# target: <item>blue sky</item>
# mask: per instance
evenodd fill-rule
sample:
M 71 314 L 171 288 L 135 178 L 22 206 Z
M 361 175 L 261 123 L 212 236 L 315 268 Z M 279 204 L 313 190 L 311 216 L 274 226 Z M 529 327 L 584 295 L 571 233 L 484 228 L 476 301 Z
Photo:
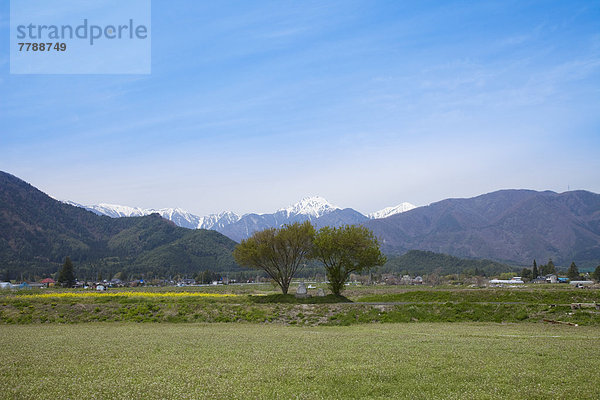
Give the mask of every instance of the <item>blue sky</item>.
M 270 212 L 309 195 L 321 195 L 337 205 L 368 212 L 405 201 L 423 205 L 449 197 L 468 197 L 504 188 L 564 191 L 576 189 L 600 191 L 600 1 L 403 2 L 395 1 L 286 1 L 220 2 L 155 0 L 152 4 L 152 73 L 148 75 L 9 75 L 9 5 L 3 0 L 0 13 L 0 170 L 14 174 L 55 197 L 87 204 L 102 202 L 144 207 L 180 207 L 200 215 L 224 210 Z

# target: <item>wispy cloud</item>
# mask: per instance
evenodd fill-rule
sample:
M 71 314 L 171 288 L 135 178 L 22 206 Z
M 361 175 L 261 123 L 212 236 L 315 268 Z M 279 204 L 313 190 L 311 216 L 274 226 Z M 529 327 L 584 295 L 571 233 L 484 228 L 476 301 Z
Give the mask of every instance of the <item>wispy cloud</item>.
M 494 185 L 556 188 L 572 173 L 591 190 L 600 191 L 597 163 L 592 155 L 600 123 L 598 114 L 600 71 L 600 7 L 585 1 L 541 5 L 527 2 L 432 3 L 374 2 L 360 0 L 325 2 L 244 2 L 232 4 L 189 2 L 174 7 L 162 2 L 153 2 L 153 73 L 149 76 L 9 76 L 5 52 L 0 57 L 0 159 L 4 169 L 58 188 L 52 193 L 64 199 L 79 191 L 87 196 L 74 198 L 83 202 L 120 201 L 134 205 L 167 206 L 178 204 L 200 214 L 234 206 L 238 198 L 245 198 L 243 211 L 266 209 L 264 201 L 283 205 L 303 193 L 320 193 L 336 203 L 360 206 L 366 211 L 407 200 L 421 205 L 444 197 L 470 195 L 494 189 Z M 543 164 L 547 154 L 562 156 L 567 152 L 578 155 L 572 165 Z M 7 19 L 1 15 L 0 29 Z

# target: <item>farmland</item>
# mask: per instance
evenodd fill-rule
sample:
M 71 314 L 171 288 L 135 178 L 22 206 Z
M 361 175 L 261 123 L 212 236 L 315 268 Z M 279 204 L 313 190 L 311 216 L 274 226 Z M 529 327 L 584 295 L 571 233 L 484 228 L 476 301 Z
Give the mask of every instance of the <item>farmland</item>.
M 279 294 L 269 285 L 232 285 L 216 287 L 155 288 L 112 289 L 105 293 L 80 290 L 47 290 L 12 292 L 0 295 L 0 324 L 65 323 L 92 322 L 232 322 L 273 323 L 308 326 L 325 325 L 349 325 L 365 323 L 424 322 L 540 322 L 546 319 L 585 325 L 600 325 L 600 311 L 595 308 L 571 309 L 571 303 L 600 303 L 600 291 L 591 289 L 575 289 L 566 285 L 543 285 L 518 288 L 480 288 L 376 286 L 351 286 L 345 291 L 346 299 L 331 296 L 300 299 Z
M 600 357 L 600 332 L 597 328 L 528 324 L 433 323 L 410 324 L 369 324 L 346 327 L 294 327 L 279 325 L 242 324 L 167 324 L 91 323 L 70 325 L 5 325 L 1 327 L 0 343 L 4 357 L 0 365 L 0 398 L 119 398 L 295 398 L 308 399 L 331 398 L 497 399 L 504 398 L 563 398 L 596 399 L 600 394 L 597 361 Z
M 598 398 L 600 313 L 596 308 L 571 309 L 571 303 L 600 303 L 600 290 L 575 289 L 565 285 L 545 285 L 514 288 L 478 288 L 394 286 L 348 286 L 344 298 L 330 296 L 301 299 L 279 294 L 271 285 L 232 285 L 226 286 L 165 288 L 155 287 L 112 289 L 105 293 L 71 289 L 49 289 L 0 293 L 0 345 L 4 352 L 0 368 L 0 398 L 50 398 L 290 398 L 309 399 L 332 398 L 498 399 L 513 398 Z M 543 320 L 561 321 L 551 325 Z

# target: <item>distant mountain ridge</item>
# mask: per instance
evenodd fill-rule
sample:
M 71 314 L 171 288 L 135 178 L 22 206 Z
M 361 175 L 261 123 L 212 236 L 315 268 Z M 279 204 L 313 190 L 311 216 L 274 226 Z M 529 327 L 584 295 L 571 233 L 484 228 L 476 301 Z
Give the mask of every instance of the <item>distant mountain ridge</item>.
M 233 213 L 222 213 L 197 222 L 215 227 L 213 231 L 182 229 L 164 218 L 170 219 L 180 224 L 194 219 L 176 209 L 162 209 L 164 219 L 155 214 L 139 217 L 110 218 L 100 212 L 132 215 L 149 211 L 128 207 L 103 205 L 90 212 L 79 205 L 75 207 L 55 200 L 14 176 L 0 171 L 0 273 L 13 272 L 28 266 L 37 272 L 55 270 L 65 255 L 70 255 L 77 263 L 110 266 L 109 272 L 128 265 L 134 271 L 195 271 L 199 268 L 230 270 L 237 269 L 231 254 L 237 240 L 247 237 L 254 231 L 297 221 L 310 220 L 316 227 L 362 224 L 371 229 L 379 237 L 384 252 L 390 256 L 401 255 L 411 250 L 429 251 L 469 259 L 486 259 L 514 265 L 530 265 L 534 258 L 541 264 L 552 258 L 557 265 L 566 267 L 572 260 L 581 268 L 595 268 L 600 262 L 600 194 L 583 191 L 559 193 L 528 190 L 503 190 L 465 199 L 448 199 L 382 218 L 372 219 L 350 208 L 341 209 L 318 197 L 306 198 L 298 203 L 270 214 L 248 214 L 239 218 Z M 428 269 L 439 260 L 427 254 L 418 257 L 427 259 Z M 400 264 L 404 268 L 416 259 L 405 257 Z
M 550 191 L 540 192 L 529 190 L 502 190 L 466 199 L 448 199 L 385 218 L 366 221 L 364 225 L 373 230 L 376 235 L 382 239 L 383 250 L 388 253 L 401 255 L 409 250 L 424 250 L 466 258 L 483 258 L 520 265 L 530 265 L 534 259 L 545 264 L 551 257 L 555 263 L 566 265 L 573 261 L 579 266 L 593 267 L 600 264 L 600 195 L 585 191 L 573 191 L 558 194 Z
M 240 216 L 232 212 L 226 212 L 200 217 L 190 213 L 180 208 L 146 209 L 112 204 L 102 203 L 95 205 L 84 205 L 64 199 L 63 203 L 86 209 L 93 212 L 98 215 L 104 215 L 112 218 L 131 217 L 136 217 L 154 214 L 158 214 L 165 219 L 172 221 L 178 226 L 190 229 L 210 229 L 214 230 L 239 220 Z
M 202 217 L 197 216 L 179 208 L 149 209 L 101 203 L 97 205 L 86 206 L 70 201 L 64 201 L 65 203 L 84 208 L 99 215 L 104 215 L 114 218 L 150 215 L 156 213 L 182 227 L 193 229 L 212 229 L 224 234 L 234 240 L 239 241 L 248 237 L 255 231 L 276 227 L 295 222 L 312 221 L 317 227 L 349 225 L 361 223 L 371 218 L 382 218 L 413 209 L 415 206 L 409 203 L 403 203 L 394 207 L 388 207 L 365 216 L 357 211 L 350 208 L 342 209 L 330 203 L 321 196 L 312 196 L 301 199 L 298 203 L 282 208 L 271 214 L 258 214 L 252 213 L 241 216 L 231 211 L 227 211 Z
M 304 198 L 299 202 L 270 214 L 248 214 L 240 216 L 234 213 L 226 213 L 200 218 L 178 209 L 148 210 L 143 212 L 157 212 L 181 226 L 195 228 L 204 223 L 203 227 L 215 230 L 238 242 L 250 236 L 254 232 L 295 222 L 310 221 L 317 227 L 363 224 L 372 230 L 381 240 L 383 252 L 393 255 L 400 255 L 410 250 L 430 251 L 463 258 L 483 258 L 515 265 L 529 265 L 534 259 L 543 264 L 550 258 L 560 265 L 568 265 L 574 260 L 579 267 L 592 268 L 600 264 L 600 195 L 584 191 L 573 191 L 559 194 L 551 191 L 539 192 L 531 190 L 502 190 L 467 199 L 446 199 L 420 208 L 404 203 L 366 215 L 350 208 L 342 209 L 317 196 Z M 130 213 L 140 212 L 135 208 L 116 207 L 112 212 Z M 101 213 L 110 211 L 96 207 L 96 212 Z

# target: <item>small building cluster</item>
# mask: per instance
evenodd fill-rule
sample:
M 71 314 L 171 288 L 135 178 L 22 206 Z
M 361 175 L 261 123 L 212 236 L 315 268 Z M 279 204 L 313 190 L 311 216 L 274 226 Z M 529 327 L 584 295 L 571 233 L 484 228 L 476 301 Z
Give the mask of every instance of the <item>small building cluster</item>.
M 416 276 L 413 278 L 409 275 L 406 274 L 401 277 L 393 274 L 382 274 L 380 282 L 389 285 L 419 285 L 423 284 L 424 280 L 421 276 Z
M 54 285 L 54 280 L 50 279 L 51 282 L 46 281 L 38 282 L 22 282 L 14 284 L 10 282 L 0 282 L 0 290 L 4 289 L 21 290 L 25 290 L 35 288 L 45 288 Z
M 179 286 L 177 287 L 190 286 L 225 285 L 238 283 L 235 279 L 231 279 L 224 277 L 206 284 L 202 284 L 194 279 L 187 278 L 183 278 L 175 280 L 167 279 L 154 279 L 150 281 L 142 279 L 137 279 L 126 281 L 119 279 L 88 281 L 76 281 L 73 288 L 86 289 L 100 291 L 104 291 L 109 288 L 128 287 L 151 286 Z M 4 282 L 0 282 L 0 290 L 4 289 L 17 290 L 36 288 L 47 288 L 61 285 L 52 278 L 46 278 L 37 282 L 22 282 L 18 283 Z M 255 280 L 249 280 L 248 283 L 253 283 Z M 265 278 L 257 281 L 267 281 Z

